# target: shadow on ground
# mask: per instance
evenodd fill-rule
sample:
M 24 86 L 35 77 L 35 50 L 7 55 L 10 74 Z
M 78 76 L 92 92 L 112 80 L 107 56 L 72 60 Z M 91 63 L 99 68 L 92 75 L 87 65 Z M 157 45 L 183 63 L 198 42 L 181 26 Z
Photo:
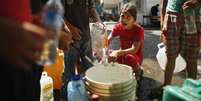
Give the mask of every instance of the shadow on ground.
M 137 101 L 153 101 L 149 99 L 148 96 L 151 90 L 152 89 L 159 86 L 161 83 L 151 78 L 145 77 L 143 77 L 139 86 L 138 87 L 136 95 L 137 97 Z M 161 101 L 161 99 L 156 99 L 157 101 Z

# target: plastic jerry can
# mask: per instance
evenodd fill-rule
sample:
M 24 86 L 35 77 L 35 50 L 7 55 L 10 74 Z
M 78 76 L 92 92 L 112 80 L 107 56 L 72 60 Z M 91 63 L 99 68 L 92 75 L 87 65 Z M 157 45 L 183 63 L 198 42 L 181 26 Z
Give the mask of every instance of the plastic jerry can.
M 181 88 L 176 86 L 168 86 L 164 87 L 163 97 L 163 101 L 201 101 L 201 80 L 186 79 L 182 87 Z
M 160 66 L 163 70 L 165 70 L 166 60 L 167 62 L 167 57 L 165 51 L 166 53 L 166 48 L 165 48 L 163 43 L 159 43 L 158 45 L 158 49 L 159 49 L 156 56 L 158 62 Z M 178 55 L 178 57 L 176 59 L 174 73 L 180 72 L 181 71 L 185 69 L 186 67 L 186 63 L 184 59 L 183 59 L 181 55 Z
M 71 80 L 68 84 L 67 90 L 68 92 L 68 101 L 89 101 L 88 96 L 86 91 L 85 86 L 83 81 L 79 75 L 74 75 Z
M 40 82 L 41 88 L 41 90 L 40 101 L 54 101 L 53 94 L 53 82 L 52 78 L 47 75 L 47 72 L 43 72 L 41 78 Z

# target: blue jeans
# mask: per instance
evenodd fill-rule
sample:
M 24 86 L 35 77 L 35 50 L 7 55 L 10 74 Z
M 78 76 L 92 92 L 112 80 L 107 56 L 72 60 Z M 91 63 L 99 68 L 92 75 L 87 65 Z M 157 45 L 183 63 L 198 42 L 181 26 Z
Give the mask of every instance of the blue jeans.
M 67 101 L 67 88 L 68 82 L 69 82 L 71 77 L 74 75 L 75 71 L 75 67 L 76 63 L 80 63 L 80 64 L 82 71 L 85 71 L 81 74 L 85 74 L 83 73 L 89 68 L 93 66 L 85 57 L 86 56 L 88 56 L 92 61 L 93 59 L 92 53 L 91 40 L 83 40 L 83 39 L 79 41 L 73 43 L 73 47 L 71 47 L 71 49 L 67 52 L 65 52 L 64 61 L 65 61 L 65 65 L 64 72 L 62 76 L 62 79 L 64 84 L 62 88 L 62 97 L 63 101 Z

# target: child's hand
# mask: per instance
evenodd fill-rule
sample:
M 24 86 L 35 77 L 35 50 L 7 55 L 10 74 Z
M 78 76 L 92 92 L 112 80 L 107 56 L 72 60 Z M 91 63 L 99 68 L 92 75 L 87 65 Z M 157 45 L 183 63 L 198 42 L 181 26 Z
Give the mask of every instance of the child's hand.
M 114 50 L 114 52 L 113 50 L 111 54 L 109 54 L 109 61 L 111 62 L 115 62 L 117 59 L 119 55 L 119 50 Z

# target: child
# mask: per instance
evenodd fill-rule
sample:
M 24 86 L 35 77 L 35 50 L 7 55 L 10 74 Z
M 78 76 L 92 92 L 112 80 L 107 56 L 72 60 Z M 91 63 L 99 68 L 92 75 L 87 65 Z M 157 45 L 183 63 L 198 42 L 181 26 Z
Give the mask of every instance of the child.
M 112 33 L 108 36 L 108 42 L 109 44 L 113 37 L 118 36 L 120 37 L 121 48 L 118 50 L 113 50 L 109 56 L 109 60 L 116 61 L 121 64 L 125 64 L 131 66 L 136 75 L 136 79 L 139 80 L 142 75 L 142 70 L 140 66 L 142 62 L 143 58 L 143 54 L 144 36 L 144 29 L 136 23 L 136 21 L 137 11 L 135 6 L 129 3 L 128 3 L 123 6 L 123 7 L 120 14 L 120 22 L 114 26 Z

